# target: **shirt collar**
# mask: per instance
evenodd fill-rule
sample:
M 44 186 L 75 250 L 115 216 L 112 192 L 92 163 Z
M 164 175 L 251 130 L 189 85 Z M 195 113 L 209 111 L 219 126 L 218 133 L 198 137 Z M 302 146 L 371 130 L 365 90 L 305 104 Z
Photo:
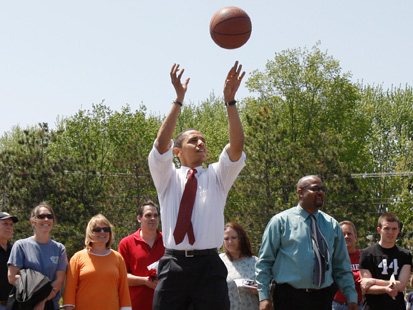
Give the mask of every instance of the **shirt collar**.
M 189 173 L 189 170 L 192 169 L 196 169 L 197 171 L 196 176 L 199 176 L 201 173 L 202 175 L 203 169 L 202 165 L 194 168 L 192 168 L 185 166 L 181 166 L 181 170 L 182 174 L 186 176 L 187 177 Z
M 303 209 L 300 205 L 299 203 L 297 206 L 297 211 L 300 216 L 305 220 L 309 218 L 310 214 L 310 213 Z M 313 217 L 314 216 L 316 220 L 318 220 L 319 212 L 319 210 L 317 210 L 317 211 L 313 213 Z
M 6 252 L 7 252 L 11 251 L 12 243 L 9 241 L 7 241 L 7 248 L 5 251 L 4 249 L 1 245 L 0 248 L 0 250 L 2 250 Z
M 139 228 L 138 231 L 137 231 L 133 234 L 135 239 L 139 241 L 147 243 L 146 242 L 146 241 L 142 239 L 140 232 L 141 232 L 141 228 Z M 156 230 L 157 234 L 157 238 L 155 240 L 154 245 L 162 236 L 162 234 L 160 233 L 158 229 Z

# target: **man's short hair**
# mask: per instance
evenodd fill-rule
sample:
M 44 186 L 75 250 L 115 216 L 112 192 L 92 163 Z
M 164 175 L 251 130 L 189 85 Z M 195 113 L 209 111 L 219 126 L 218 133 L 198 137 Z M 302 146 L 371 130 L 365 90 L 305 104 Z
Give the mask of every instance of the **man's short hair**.
M 343 225 L 347 225 L 352 227 L 355 235 L 357 236 L 357 231 L 355 226 L 354 223 L 350 222 L 352 221 L 344 220 L 346 221 L 341 221 L 339 224 L 341 228 Z
M 385 213 L 384 213 L 379 217 L 378 222 L 378 227 L 381 228 L 384 221 L 391 222 L 396 222 L 398 223 L 398 227 L 401 228 L 400 225 L 400 221 L 398 217 L 394 214 L 389 212 Z
M 143 216 L 145 206 L 150 206 L 155 207 L 158 213 L 160 212 L 159 209 L 159 208 L 153 201 L 149 200 L 145 202 L 139 206 L 137 211 L 137 215 L 141 217 Z
M 297 182 L 297 190 L 301 189 L 306 186 L 309 182 L 308 181 L 309 179 L 318 178 L 321 182 L 321 178 L 317 175 L 307 175 L 303 177 Z
M 190 128 L 183 131 L 176 136 L 174 140 L 174 147 L 182 148 L 182 143 L 185 137 L 185 133 L 189 131 L 190 131 L 194 130 L 199 131 L 193 128 Z

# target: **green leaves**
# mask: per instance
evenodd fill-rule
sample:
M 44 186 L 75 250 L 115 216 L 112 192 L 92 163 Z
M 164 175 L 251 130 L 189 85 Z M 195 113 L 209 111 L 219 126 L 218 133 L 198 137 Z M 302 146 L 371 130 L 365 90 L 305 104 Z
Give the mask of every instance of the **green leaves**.
M 269 219 L 275 214 L 297 204 L 296 183 L 303 175 L 318 174 L 329 189 L 323 210 L 340 220 L 351 220 L 357 225 L 360 248 L 367 244 L 366 236 L 374 234 L 379 212 L 394 211 L 404 223 L 404 244 L 412 246 L 412 227 L 411 223 L 413 180 L 413 89 L 409 86 L 385 90 L 380 86 L 365 86 L 352 83 L 350 73 L 343 73 L 338 60 L 320 50 L 319 43 L 310 49 L 290 49 L 275 54 L 262 71 L 254 70 L 245 84 L 251 93 L 251 97 L 238 100 L 237 106 L 244 127 L 247 164 L 229 193 L 225 210 L 226 221 L 236 221 L 246 227 L 255 250 L 259 248 L 263 231 Z M 147 159 L 163 117 L 149 114 L 143 105 L 133 112 L 128 105 L 120 111 L 113 111 L 103 102 L 92 106 L 92 110 L 81 110 L 71 117 L 61 120 L 56 131 L 43 124 L 25 129 L 17 127 L 0 138 L 0 185 L 2 196 L 2 209 L 18 215 L 21 220 L 16 227 L 15 239 L 29 236 L 32 232 L 28 221 L 30 210 L 42 200 L 48 201 L 54 208 L 60 223 L 53 231 L 55 238 L 66 245 L 69 255 L 83 247 L 84 233 L 88 220 L 97 213 L 103 213 L 116 227 L 115 249 L 119 240 L 136 230 L 136 207 L 149 198 L 157 202 L 157 196 L 147 165 Z M 223 99 L 212 95 L 201 103 L 184 105 L 177 123 L 175 135 L 185 129 L 195 128 L 201 131 L 206 139 L 208 151 L 208 164 L 216 161 L 224 146 L 229 142 L 227 117 Z

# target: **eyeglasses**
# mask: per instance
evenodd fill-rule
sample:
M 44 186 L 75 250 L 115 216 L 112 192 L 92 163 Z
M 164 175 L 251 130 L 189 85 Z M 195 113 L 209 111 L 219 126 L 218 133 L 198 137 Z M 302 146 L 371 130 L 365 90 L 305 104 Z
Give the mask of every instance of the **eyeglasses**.
M 325 193 L 327 192 L 327 188 L 324 186 L 322 187 L 316 186 L 312 187 L 308 187 L 300 188 L 303 190 L 308 189 L 314 192 L 318 192 L 321 191 Z
M 38 214 L 36 217 L 39 219 L 43 219 L 47 218 L 51 220 L 53 219 L 53 215 L 51 214 Z
M 91 230 L 94 232 L 99 233 L 103 230 L 105 232 L 110 232 L 111 230 L 111 228 L 109 227 L 96 227 Z

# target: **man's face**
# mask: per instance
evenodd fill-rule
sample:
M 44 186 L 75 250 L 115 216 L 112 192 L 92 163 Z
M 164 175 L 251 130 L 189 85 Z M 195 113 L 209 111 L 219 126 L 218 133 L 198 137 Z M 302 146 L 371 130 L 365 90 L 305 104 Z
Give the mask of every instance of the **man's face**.
M 357 236 L 352 226 L 350 225 L 345 224 L 340 226 L 342 230 L 344 235 L 347 248 L 348 252 L 351 253 L 355 251 L 356 247 Z
M 383 245 L 389 245 L 394 244 L 398 235 L 400 231 L 399 227 L 398 222 L 393 222 L 383 221 L 382 224 L 381 228 L 379 227 L 378 226 L 377 230 L 381 237 L 381 243 L 383 243 Z
M 298 191 L 299 193 L 301 206 L 304 207 L 310 207 L 310 208 L 314 207 L 319 208 L 323 206 L 325 198 L 325 194 L 323 184 L 318 177 L 310 177 L 304 181 L 301 187 Z
M 202 165 L 206 161 L 207 157 L 207 150 L 204 138 L 200 132 L 195 130 L 191 130 L 184 133 L 184 137 L 181 148 L 174 147 L 174 151 L 175 155 L 179 157 L 181 165 L 193 168 Z
M 0 239 L 5 240 L 9 240 L 13 234 L 14 224 L 13 220 L 10 218 L 6 219 L 4 219 L 0 220 Z
M 159 222 L 159 216 L 158 212 L 156 208 L 150 205 L 145 205 L 144 208 L 142 217 L 138 215 L 138 220 L 141 226 L 142 230 L 146 230 L 147 229 L 151 230 L 155 230 L 158 228 Z

